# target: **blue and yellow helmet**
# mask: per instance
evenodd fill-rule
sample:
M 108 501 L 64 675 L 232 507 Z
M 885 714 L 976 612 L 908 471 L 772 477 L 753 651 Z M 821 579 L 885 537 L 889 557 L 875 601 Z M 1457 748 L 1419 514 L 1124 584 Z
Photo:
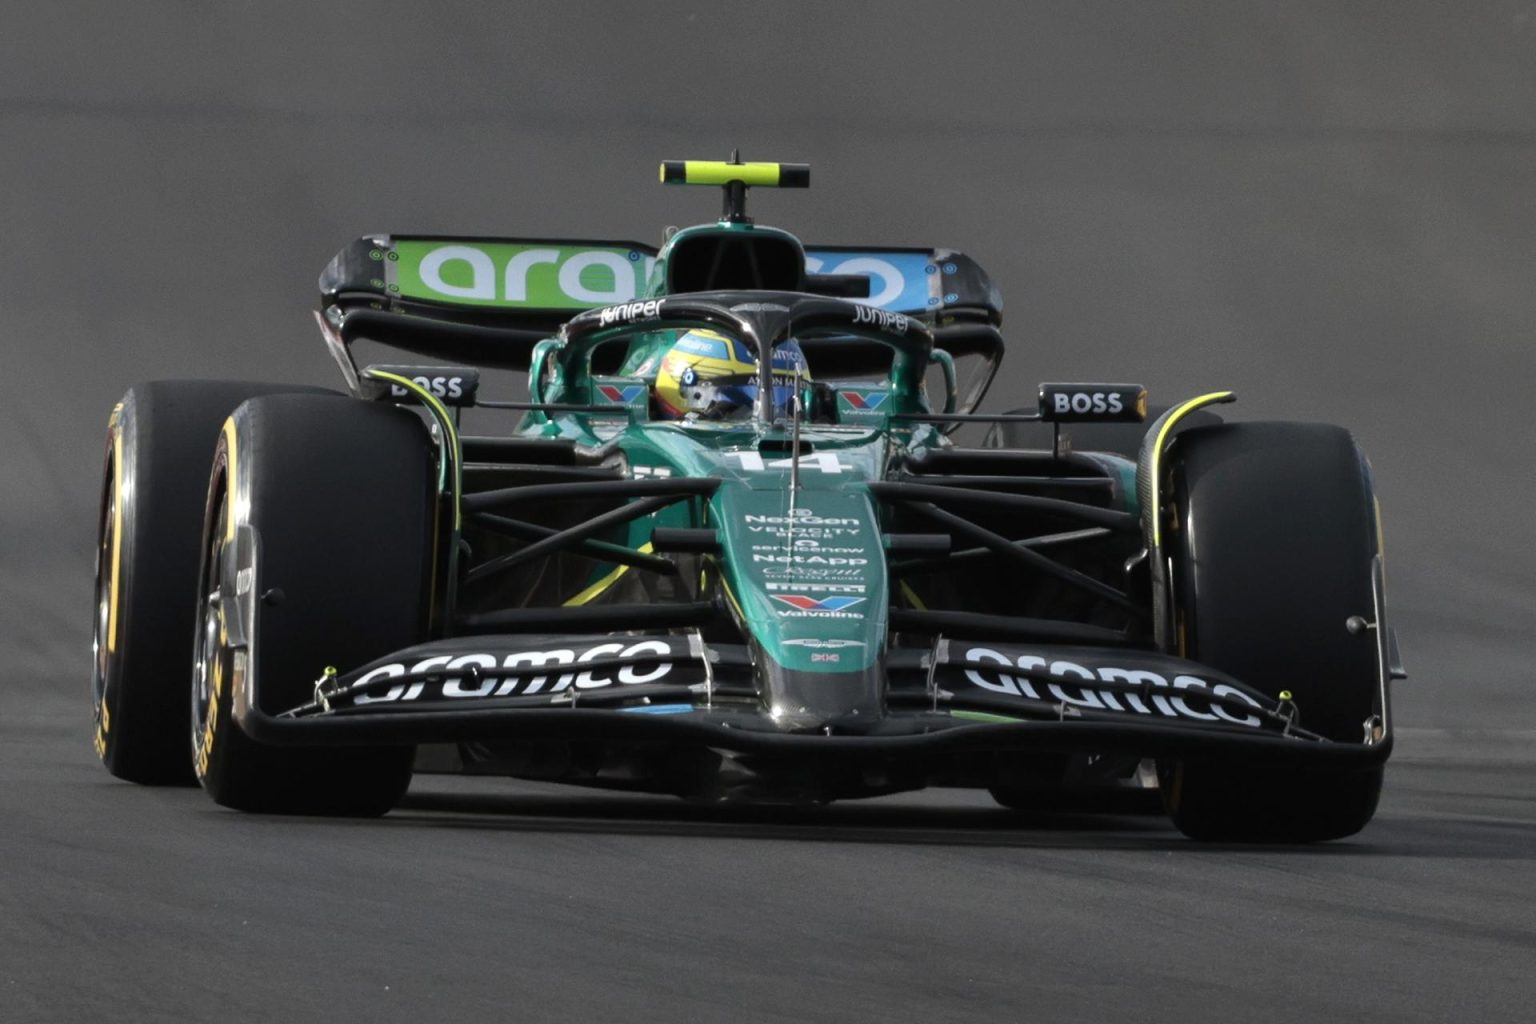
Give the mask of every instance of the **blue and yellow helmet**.
M 750 350 L 740 342 L 708 329 L 695 329 L 679 338 L 661 361 L 654 387 L 659 415 L 676 419 L 691 415 L 708 420 L 736 420 L 750 417 L 758 395 L 757 362 Z M 772 416 L 788 416 L 794 394 L 812 382 L 803 352 L 792 338 L 774 347 L 772 366 L 773 379 Z

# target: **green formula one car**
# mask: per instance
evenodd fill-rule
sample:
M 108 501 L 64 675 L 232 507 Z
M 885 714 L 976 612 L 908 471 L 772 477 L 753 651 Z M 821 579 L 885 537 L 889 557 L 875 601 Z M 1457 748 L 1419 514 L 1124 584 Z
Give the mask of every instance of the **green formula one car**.
M 745 216 L 748 187 L 807 185 L 805 166 L 730 162 L 666 162 L 662 180 L 724 188 L 720 222 L 674 232 L 659 250 L 638 243 L 402 236 L 361 238 L 324 271 L 317 319 L 348 392 L 285 385 L 168 380 L 131 387 L 110 418 L 100 523 L 94 677 L 95 747 L 112 774 L 147 784 L 195 779 L 221 805 L 269 813 L 382 814 L 425 767 L 707 798 L 821 802 L 938 786 L 984 788 L 1009 808 L 1088 806 L 1103 795 L 1158 788 L 1176 827 L 1195 839 L 1309 841 L 1352 835 L 1373 816 L 1392 739 L 1387 689 L 1400 670 L 1384 613 L 1380 532 L 1369 467 L 1347 431 L 1333 426 L 1221 421 L 1206 408 L 1233 396 L 1207 393 L 1148 416 L 1144 389 L 1121 383 L 1043 384 L 1031 409 L 999 416 L 974 413 L 1002 355 L 1000 296 L 978 264 L 954 250 L 811 247 Z M 506 371 L 527 372 L 526 401 L 485 395 Z M 950 435 L 968 422 L 991 428 L 983 447 L 958 446 Z M 407 363 L 360 361 L 367 346 L 412 352 Z

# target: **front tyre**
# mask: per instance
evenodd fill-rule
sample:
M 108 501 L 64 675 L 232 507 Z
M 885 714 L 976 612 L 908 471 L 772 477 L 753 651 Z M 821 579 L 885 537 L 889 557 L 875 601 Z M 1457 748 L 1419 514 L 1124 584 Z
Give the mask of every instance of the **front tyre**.
M 246 398 L 282 392 L 326 393 L 321 389 L 290 385 L 226 381 L 180 380 L 147 382 L 130 387 L 113 411 L 108 427 L 98 533 L 93 634 L 92 699 L 95 749 L 110 774 L 141 784 L 190 784 L 194 778 L 186 749 L 187 692 L 199 558 L 199 532 L 210 462 L 221 424 Z
M 312 701 L 314 683 L 328 665 L 346 670 L 425 638 L 433 562 L 434 454 L 425 428 L 415 414 L 351 399 L 286 396 L 248 402 L 226 423 L 216 451 L 204 525 L 201 599 L 192 696 L 192 757 L 201 786 L 220 804 L 245 811 L 366 816 L 387 813 L 409 786 L 413 747 L 276 747 L 255 742 L 234 717 L 237 692 L 271 716 Z M 235 566 L 243 545 L 254 554 L 249 565 Z
M 1177 519 L 1169 544 L 1175 600 L 1186 656 L 1230 675 L 1276 698 L 1289 690 L 1303 728 L 1339 742 L 1358 744 L 1383 727 L 1377 646 L 1369 630 L 1349 629 L 1350 618 L 1374 619 L 1373 563 L 1379 552 L 1377 512 L 1368 465 L 1348 432 L 1335 426 L 1289 423 L 1241 423 L 1190 429 L 1175 441 L 1169 453 Z M 1191 838 L 1221 841 L 1307 842 L 1340 838 L 1360 831 L 1373 817 L 1382 784 L 1382 770 L 1319 770 L 1218 759 L 1168 759 L 1159 763 L 1160 783 L 1173 824 Z

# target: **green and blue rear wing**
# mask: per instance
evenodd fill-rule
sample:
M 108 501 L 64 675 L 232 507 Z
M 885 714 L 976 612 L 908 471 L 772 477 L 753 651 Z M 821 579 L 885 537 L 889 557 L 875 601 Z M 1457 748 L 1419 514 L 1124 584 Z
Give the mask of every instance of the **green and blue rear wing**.
M 637 242 L 428 236 L 372 236 L 359 239 L 337 254 L 320 277 L 322 306 L 339 305 L 514 326 L 553 327 L 581 311 L 668 293 L 664 286 L 650 287 L 658 249 Z M 806 290 L 816 293 L 819 278 L 858 277 L 868 281 L 868 295 L 858 300 L 933 323 L 955 318 L 1000 322 L 1002 298 L 983 270 L 965 254 L 945 249 L 812 246 L 805 249 Z M 744 287 L 751 283 L 731 283 L 714 287 Z M 786 290 L 772 283 L 768 290 Z
M 353 391 L 359 387 L 351 343 L 363 339 L 457 364 L 527 371 L 537 344 L 582 312 L 670 294 L 677 279 L 699 285 L 682 293 L 707 290 L 721 280 L 707 273 L 731 265 L 733 245 L 768 242 L 795 255 L 794 281 L 768 277 L 757 283 L 763 290 L 821 293 L 904 314 L 935 330 L 935 342 L 953 358 L 973 357 L 959 387 L 962 410 L 976 408 L 1002 356 L 1000 297 L 983 270 L 964 254 L 942 249 L 815 247 L 801 250 L 799 241 L 781 231 L 723 223 L 680 231 L 661 251 L 637 242 L 423 236 L 370 236 L 357 240 L 333 259 L 321 277 L 320 325 L 332 353 Z M 890 365 L 890 352 L 879 344 L 852 338 L 804 345 L 821 379 L 881 379 Z M 880 418 L 875 407 L 847 410 L 849 421 Z M 768 264 L 737 259 L 735 273 L 750 272 Z M 850 295 L 849 280 L 868 282 Z
M 630 241 L 429 236 L 366 236 L 337 253 L 320 277 L 320 325 L 345 371 L 352 365 L 346 348 L 359 337 L 426 354 L 489 366 L 527 368 L 535 344 L 582 311 L 687 293 L 746 291 L 806 293 L 844 298 L 915 318 L 929 327 L 969 323 L 995 329 L 1002 317 L 1002 296 L 981 267 L 962 253 L 946 249 L 806 246 L 786 231 L 755 225 L 746 214 L 746 193 L 750 187 L 806 188 L 811 170 L 806 164 L 740 161 L 736 152 L 729 161 L 667 160 L 660 165 L 663 184 L 720 186 L 725 196 L 720 221 L 672 233 L 660 249 Z M 994 366 L 1001 347 L 989 357 Z

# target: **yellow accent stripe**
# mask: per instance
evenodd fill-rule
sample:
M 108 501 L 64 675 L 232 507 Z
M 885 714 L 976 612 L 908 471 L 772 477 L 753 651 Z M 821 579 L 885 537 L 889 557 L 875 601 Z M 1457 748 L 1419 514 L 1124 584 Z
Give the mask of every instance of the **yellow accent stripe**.
M 1149 514 L 1151 518 L 1153 547 L 1157 549 L 1161 547 L 1162 517 L 1161 512 L 1161 482 L 1162 476 L 1161 461 L 1165 445 L 1172 430 L 1187 414 L 1208 405 L 1235 401 L 1235 394 L 1230 391 L 1221 391 L 1207 394 L 1190 399 L 1174 408 L 1168 413 L 1155 439 L 1150 470 L 1151 489 Z
M 370 369 L 364 372 L 368 378 L 387 380 L 405 388 L 419 397 L 428 407 L 444 432 L 446 439 L 445 446 L 453 474 L 453 527 L 456 532 L 462 527 L 460 500 L 462 489 L 462 474 L 459 456 L 460 448 L 457 432 L 450 415 L 436 396 L 410 378 L 380 370 Z
M 741 607 L 724 576 L 720 577 L 721 587 L 729 603 L 733 609 L 739 621 L 746 622 L 746 617 Z
M 445 468 L 451 467 L 452 481 L 453 529 L 459 531 L 462 525 L 461 496 L 463 491 L 460 441 L 452 418 L 439 400 L 428 390 L 407 377 L 375 369 L 365 371 L 365 376 L 374 379 L 388 380 L 410 390 L 425 403 L 444 432 L 447 461 L 440 466 L 439 493 L 443 490 Z M 438 557 L 439 544 L 433 543 L 431 602 L 429 609 L 429 621 L 436 621 L 438 612 L 437 603 L 439 570 Z M 433 511 L 433 536 L 437 538 L 440 503 L 435 501 Z
M 912 607 L 920 611 L 924 611 L 928 610 L 925 604 L 906 581 L 900 582 L 900 590 L 902 594 Z
M 612 587 L 632 567 L 625 565 L 620 565 L 604 577 L 592 584 L 570 599 L 563 603 L 563 607 L 572 607 L 585 605 Z M 653 552 L 653 544 L 648 541 L 637 550 L 641 554 L 649 554 Z

